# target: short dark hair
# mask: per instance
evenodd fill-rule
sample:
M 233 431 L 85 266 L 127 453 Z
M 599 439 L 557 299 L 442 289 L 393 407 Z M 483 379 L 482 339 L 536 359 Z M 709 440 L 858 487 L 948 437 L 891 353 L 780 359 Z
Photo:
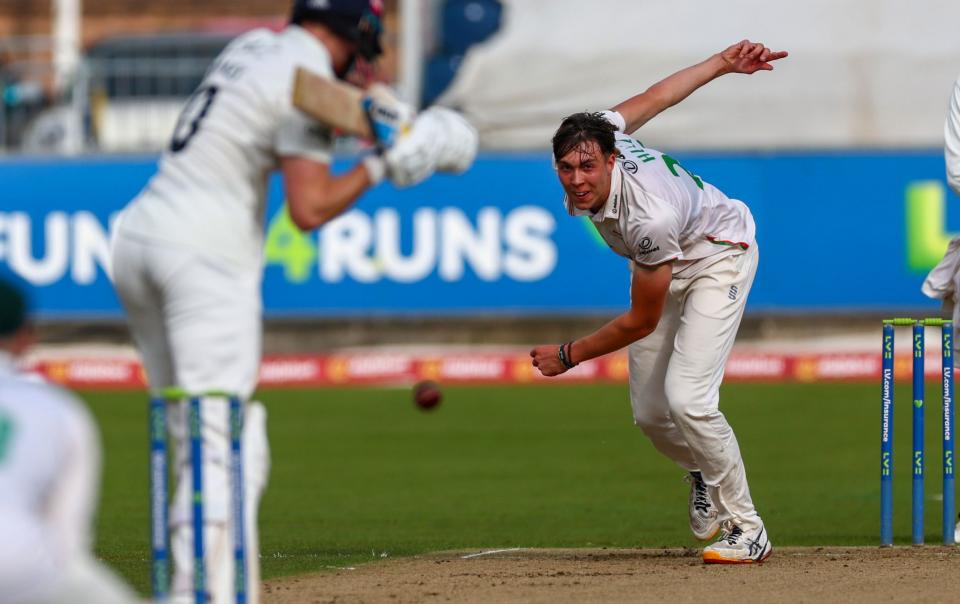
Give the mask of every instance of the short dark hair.
M 13 279 L 0 277 L 0 337 L 10 336 L 20 330 L 27 323 L 27 303 L 25 295 L 20 285 Z
M 596 142 L 603 154 L 608 155 L 616 153 L 615 140 L 616 127 L 607 120 L 601 112 L 583 112 L 570 115 L 563 119 L 552 140 L 552 144 L 554 159 L 558 160 L 583 144 L 592 141 Z

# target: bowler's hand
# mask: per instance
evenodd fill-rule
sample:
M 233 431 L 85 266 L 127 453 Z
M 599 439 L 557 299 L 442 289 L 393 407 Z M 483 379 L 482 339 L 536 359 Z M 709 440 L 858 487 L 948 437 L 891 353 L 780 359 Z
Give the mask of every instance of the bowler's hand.
M 769 63 L 789 56 L 786 51 L 772 51 L 761 43 L 755 43 L 748 40 L 744 40 L 729 47 L 720 53 L 720 57 L 727 65 L 728 71 L 732 73 L 752 74 L 759 70 L 772 70 L 773 66 Z
M 530 351 L 533 366 L 538 368 L 542 375 L 546 377 L 550 377 L 559 375 L 567 371 L 567 369 L 560 360 L 558 355 L 559 345 L 544 345 L 536 347 Z

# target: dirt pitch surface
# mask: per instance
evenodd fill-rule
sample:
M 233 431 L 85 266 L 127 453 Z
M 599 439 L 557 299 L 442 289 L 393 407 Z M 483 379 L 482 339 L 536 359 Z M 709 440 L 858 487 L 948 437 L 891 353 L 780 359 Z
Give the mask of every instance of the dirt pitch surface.
M 862 547 L 776 548 L 770 559 L 759 565 L 703 565 L 698 550 L 683 549 L 645 550 L 566 550 L 522 549 L 440 553 L 386 561 L 309 575 L 276 579 L 265 583 L 265 604 L 311 604 L 377 602 L 557 603 L 562 602 L 711 602 L 722 592 L 739 602 L 939 602 L 954 599 L 960 568 L 960 548 L 936 546 L 900 547 L 886 549 Z

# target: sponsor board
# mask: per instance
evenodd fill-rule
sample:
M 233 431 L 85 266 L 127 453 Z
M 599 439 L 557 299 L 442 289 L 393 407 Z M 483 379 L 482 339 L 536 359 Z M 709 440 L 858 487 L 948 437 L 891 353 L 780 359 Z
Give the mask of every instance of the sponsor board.
M 378 352 L 322 355 L 266 356 L 261 363 L 259 387 L 387 386 L 411 384 L 426 378 L 447 384 L 544 384 L 570 382 L 593 382 L 626 383 L 629 361 L 626 353 L 616 353 L 586 362 L 555 378 L 544 378 L 530 363 L 530 357 L 524 349 L 499 353 L 382 353 Z M 743 353 L 733 352 L 727 364 L 724 378 L 730 382 L 781 381 L 804 382 L 848 380 L 870 381 L 880 379 L 880 356 L 868 353 L 802 355 L 783 353 Z M 146 388 L 145 374 L 139 363 L 128 358 L 61 358 L 46 360 L 39 358 L 26 368 L 52 381 L 72 388 Z M 910 379 L 911 359 L 908 355 L 895 358 L 895 378 Z M 930 380 L 939 376 L 940 363 L 926 363 L 925 374 Z
M 438 175 L 404 191 L 385 184 L 367 192 L 354 208 L 314 233 L 300 233 L 284 210 L 282 181 L 271 178 L 264 220 L 264 312 L 270 317 L 459 316 L 475 314 L 526 315 L 610 314 L 627 307 L 629 279 L 626 264 L 608 249 L 588 219 L 568 217 L 562 206 L 563 195 L 547 154 L 482 155 L 464 176 Z M 940 259 L 951 237 L 960 232 L 960 213 L 947 211 L 956 201 L 944 182 L 941 150 L 887 152 L 683 154 L 683 164 L 750 208 L 756 220 L 760 265 L 747 307 L 766 312 L 855 312 L 937 308 L 919 289 L 926 272 Z M 10 270 L 31 284 L 36 311 L 41 319 L 121 319 L 122 312 L 108 278 L 110 236 L 121 208 L 145 186 L 155 168 L 154 158 L 0 159 L 3 202 L 0 206 L 0 270 Z M 848 262 L 845 270 L 824 270 L 842 258 L 866 259 Z M 658 244 L 648 240 L 642 250 L 651 252 Z M 334 170 L 343 170 L 351 161 L 343 161 Z

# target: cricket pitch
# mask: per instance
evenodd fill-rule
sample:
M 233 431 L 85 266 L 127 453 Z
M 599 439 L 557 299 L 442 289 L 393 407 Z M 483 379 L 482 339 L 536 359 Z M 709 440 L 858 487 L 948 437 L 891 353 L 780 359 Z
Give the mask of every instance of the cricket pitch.
M 951 599 L 960 569 L 960 548 L 939 546 L 914 547 L 900 546 L 895 548 L 863 547 L 775 548 L 772 556 L 764 564 L 733 566 L 703 565 L 697 549 L 514 549 L 447 552 L 384 561 L 309 575 L 280 578 L 265 582 L 266 604 L 382 602 L 526 602 L 530 603 L 660 601 L 700 603 L 714 599 L 718 593 L 726 593 L 741 602 L 912 602 Z

